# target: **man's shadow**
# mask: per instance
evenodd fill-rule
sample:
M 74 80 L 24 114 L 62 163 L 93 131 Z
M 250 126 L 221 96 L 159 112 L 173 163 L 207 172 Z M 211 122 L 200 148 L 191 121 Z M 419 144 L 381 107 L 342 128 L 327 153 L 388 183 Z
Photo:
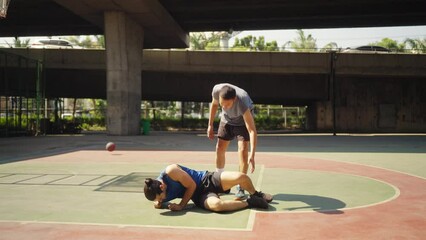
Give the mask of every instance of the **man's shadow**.
M 180 211 L 172 211 L 167 209 L 167 204 L 165 204 L 163 205 L 163 209 L 169 210 L 161 213 L 160 214 L 164 216 L 181 216 L 185 215 L 189 212 L 192 212 L 202 214 L 212 214 L 213 212 L 200 208 L 196 206 L 192 203 L 188 203 L 188 204 L 185 208 Z
M 273 200 L 270 204 L 268 209 L 264 210 L 256 209 L 264 212 L 281 211 L 285 211 L 310 210 L 325 214 L 341 214 L 345 213 L 339 209 L 345 208 L 347 204 L 337 199 L 327 197 L 312 195 L 286 194 L 277 194 L 273 196 Z M 166 216 L 181 216 L 185 215 L 189 212 L 195 212 L 199 214 L 213 214 L 213 212 L 197 207 L 191 202 L 186 208 L 180 211 L 166 211 L 159 214 Z M 285 202 L 301 202 L 305 203 L 304 206 L 296 207 L 283 207 L 279 205 Z M 231 214 L 234 212 L 226 212 L 220 214 Z M 165 207 L 166 205 L 162 206 Z
M 294 211 L 303 209 L 310 210 L 326 214 L 343 214 L 344 212 L 338 209 L 345 208 L 347 204 L 337 199 L 326 197 L 314 195 L 285 194 L 276 194 L 273 201 L 270 205 L 269 209 L 265 211 Z M 308 206 L 292 207 L 285 207 L 285 206 L 281 209 L 276 209 L 279 207 L 277 202 L 303 202 Z

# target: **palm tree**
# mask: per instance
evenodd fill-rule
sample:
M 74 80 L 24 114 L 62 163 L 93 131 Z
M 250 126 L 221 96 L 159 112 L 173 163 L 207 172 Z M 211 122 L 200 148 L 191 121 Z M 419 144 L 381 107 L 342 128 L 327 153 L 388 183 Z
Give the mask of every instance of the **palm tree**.
M 410 48 L 412 53 L 426 53 L 426 39 L 412 39 L 408 38 L 403 42 Z
M 104 35 L 96 35 L 92 36 L 86 35 L 84 36 L 70 36 L 66 38 L 69 41 L 73 44 L 84 48 L 91 49 L 96 48 L 100 49 L 104 49 L 105 47 L 105 40 Z
M 337 44 L 338 43 L 332 42 L 329 43 L 322 47 L 320 51 L 323 52 L 331 51 L 334 50 L 338 50 L 339 48 Z
M 15 37 L 13 41 L 13 44 L 8 44 L 10 48 L 11 47 L 20 48 L 24 48 L 29 47 L 29 45 L 30 39 L 26 39 L 22 40 L 18 37 Z
M 290 41 L 286 42 L 283 46 L 284 50 L 287 46 L 289 46 L 294 49 L 298 52 L 312 52 L 316 51 L 317 46 L 316 43 L 316 39 L 314 39 L 310 33 L 308 36 L 305 36 L 305 33 L 300 29 L 297 30 L 298 37 L 292 41 Z

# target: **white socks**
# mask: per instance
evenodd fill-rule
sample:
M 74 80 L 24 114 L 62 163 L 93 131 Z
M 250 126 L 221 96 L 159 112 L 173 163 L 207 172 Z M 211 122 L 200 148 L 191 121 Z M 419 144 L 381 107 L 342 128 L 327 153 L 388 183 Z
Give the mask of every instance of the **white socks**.
M 224 171 L 224 168 L 216 168 L 216 172 L 221 173 Z

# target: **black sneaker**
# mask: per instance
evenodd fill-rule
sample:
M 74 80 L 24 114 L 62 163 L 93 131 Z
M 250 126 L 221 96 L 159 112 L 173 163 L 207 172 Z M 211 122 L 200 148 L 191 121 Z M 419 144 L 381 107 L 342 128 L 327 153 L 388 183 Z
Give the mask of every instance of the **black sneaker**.
M 253 196 L 256 196 L 262 198 L 268 203 L 272 202 L 273 198 L 272 195 L 265 193 L 264 193 L 260 191 L 258 193 L 257 191 L 252 195 L 251 196 L 255 195 Z
M 257 208 L 268 209 L 269 207 L 269 206 L 265 199 L 262 198 L 254 195 L 251 195 L 247 200 L 248 206 L 251 208 Z

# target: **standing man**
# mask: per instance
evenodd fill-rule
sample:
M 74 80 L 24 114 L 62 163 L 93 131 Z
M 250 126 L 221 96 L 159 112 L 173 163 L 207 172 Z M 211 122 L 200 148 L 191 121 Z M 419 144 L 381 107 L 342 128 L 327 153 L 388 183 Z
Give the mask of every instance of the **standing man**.
M 225 154 L 231 140 L 237 138 L 238 143 L 239 171 L 247 175 L 249 164 L 251 164 L 251 173 L 253 173 L 255 169 L 255 153 L 257 141 L 257 134 L 254 122 L 253 111 L 254 107 L 253 102 L 245 90 L 233 85 L 226 83 L 214 85 L 212 93 L 212 103 L 211 103 L 207 133 L 209 139 L 214 139 L 213 124 L 219 105 L 222 107 L 222 114 L 218 130 L 218 139 L 216 147 L 216 162 L 217 172 L 223 172 L 225 164 Z M 246 197 L 243 189 L 238 184 L 236 196 L 239 199 L 243 199 Z M 249 142 L 251 150 L 249 155 Z

